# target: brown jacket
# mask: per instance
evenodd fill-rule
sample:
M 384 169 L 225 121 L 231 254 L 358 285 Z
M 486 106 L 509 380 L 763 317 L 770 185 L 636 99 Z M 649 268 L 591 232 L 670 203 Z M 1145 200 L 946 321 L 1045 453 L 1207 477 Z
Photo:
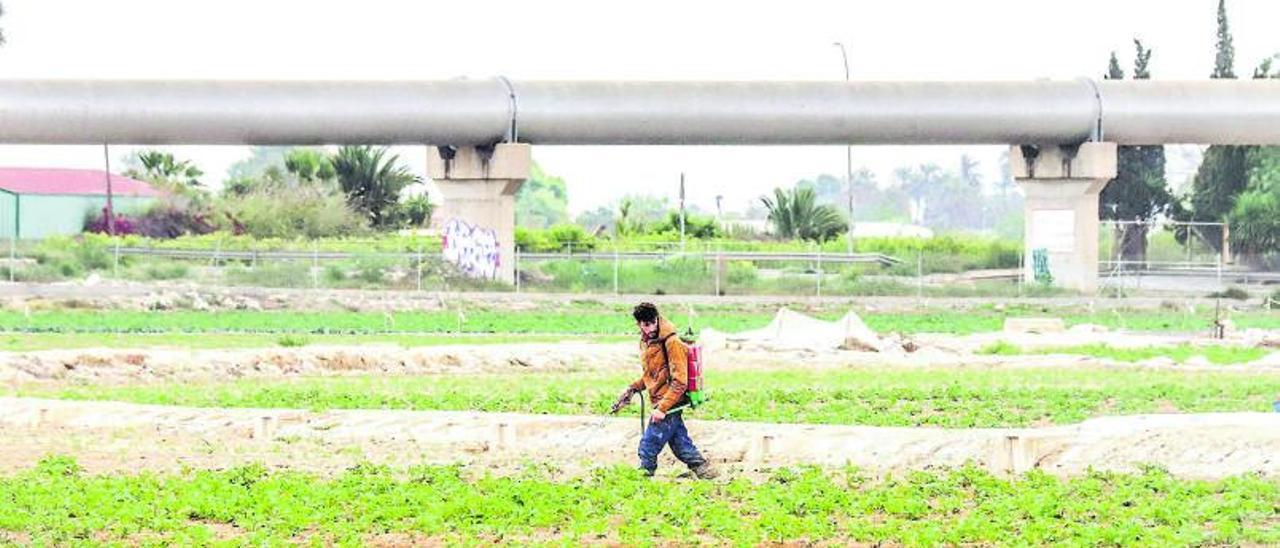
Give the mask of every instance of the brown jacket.
M 688 380 L 687 356 L 685 346 L 679 340 L 674 324 L 659 316 L 658 339 L 641 339 L 640 348 L 643 371 L 642 377 L 631 384 L 631 388 L 636 390 L 647 389 L 653 406 L 665 412 L 687 401 L 686 393 Z M 662 344 L 666 345 L 667 351 L 664 359 Z

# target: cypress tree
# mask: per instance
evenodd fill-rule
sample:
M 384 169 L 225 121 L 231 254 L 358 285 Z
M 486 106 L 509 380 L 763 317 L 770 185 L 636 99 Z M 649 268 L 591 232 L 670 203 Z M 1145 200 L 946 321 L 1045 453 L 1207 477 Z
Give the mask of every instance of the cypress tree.
M 1110 220 L 1149 222 L 1157 216 L 1168 212 L 1174 200 L 1167 186 L 1165 175 L 1165 157 L 1163 146 L 1118 146 L 1117 176 L 1102 191 L 1099 202 L 1099 218 Z M 1120 251 L 1121 260 L 1145 262 L 1148 226 L 1143 225 L 1120 225 L 1115 234 L 1114 246 Z M 1149 65 L 1152 50 L 1144 47 L 1140 41 L 1135 39 L 1134 79 L 1150 79 Z M 1111 53 L 1106 79 L 1124 79 L 1124 73 L 1114 52 Z
M 1206 222 L 1223 222 L 1233 207 L 1237 198 L 1247 185 L 1250 147 L 1240 146 L 1215 145 L 1208 148 L 1193 180 L 1190 204 L 1191 210 L 1183 219 Z M 1215 64 L 1211 79 L 1234 79 L 1234 47 L 1224 0 L 1219 0 L 1217 16 L 1217 34 Z M 1221 230 L 1215 227 L 1202 227 L 1199 231 L 1215 249 L 1221 246 Z

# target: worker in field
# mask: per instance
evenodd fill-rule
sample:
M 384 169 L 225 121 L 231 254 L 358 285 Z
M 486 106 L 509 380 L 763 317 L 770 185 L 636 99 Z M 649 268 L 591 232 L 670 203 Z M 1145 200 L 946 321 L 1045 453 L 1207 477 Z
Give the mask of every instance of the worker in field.
M 649 418 L 638 446 L 640 468 L 651 477 L 657 468 L 657 457 L 664 447 L 669 445 L 674 455 L 700 479 L 715 478 L 719 473 L 703 456 L 690 438 L 682 417 L 683 411 L 689 408 L 690 399 L 688 394 L 689 376 L 687 348 L 677 335 L 675 326 L 661 315 L 653 303 L 641 303 L 634 308 L 633 315 L 641 335 L 640 348 L 643 375 L 625 390 L 614 407 L 614 412 L 629 403 L 634 395 L 642 390 L 647 390 L 652 407 Z

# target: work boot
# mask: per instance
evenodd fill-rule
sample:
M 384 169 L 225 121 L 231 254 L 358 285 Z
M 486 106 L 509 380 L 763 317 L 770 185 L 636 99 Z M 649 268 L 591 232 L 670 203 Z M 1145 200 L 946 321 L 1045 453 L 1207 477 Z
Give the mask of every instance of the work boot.
M 705 462 L 697 466 L 691 468 L 692 473 L 699 479 L 712 479 L 719 476 L 719 471 L 714 468 L 709 462 Z

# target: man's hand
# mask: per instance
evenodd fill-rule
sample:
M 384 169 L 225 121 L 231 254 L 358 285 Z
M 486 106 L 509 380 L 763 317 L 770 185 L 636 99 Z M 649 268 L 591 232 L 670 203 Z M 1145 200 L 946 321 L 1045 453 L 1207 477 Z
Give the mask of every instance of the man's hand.
M 630 404 L 632 398 L 637 391 L 634 388 L 628 387 L 619 397 L 617 401 L 613 405 L 610 411 L 610 414 L 616 414 L 624 407 Z
M 657 423 L 661 421 L 666 417 L 666 413 L 660 409 L 654 409 L 651 415 L 651 422 Z

